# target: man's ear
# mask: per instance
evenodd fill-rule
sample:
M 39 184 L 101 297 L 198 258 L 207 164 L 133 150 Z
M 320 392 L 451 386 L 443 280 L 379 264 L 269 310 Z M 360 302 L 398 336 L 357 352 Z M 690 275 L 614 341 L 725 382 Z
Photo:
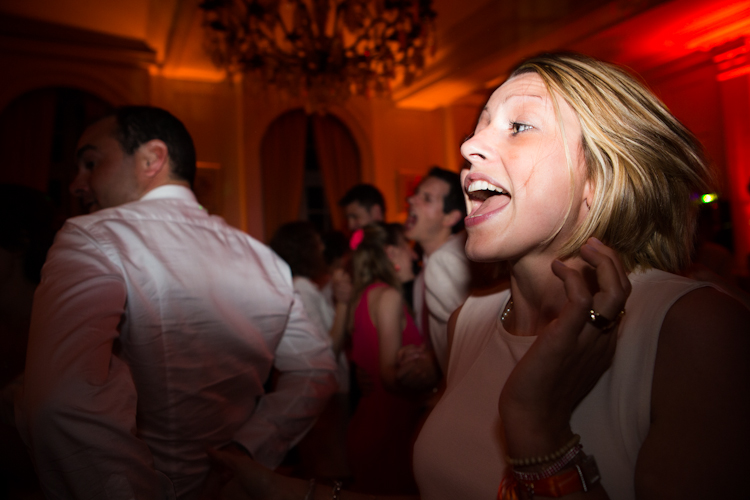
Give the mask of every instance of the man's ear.
M 152 179 L 165 174 L 169 177 L 168 147 L 161 139 L 153 139 L 140 146 L 136 152 L 138 174 L 148 179 Z
M 384 219 L 384 215 L 380 206 L 380 205 L 375 204 L 370 207 L 369 212 L 370 217 L 375 221 L 383 221 Z
M 455 209 L 450 212 L 446 214 L 444 214 L 443 219 L 443 226 L 446 227 L 451 228 L 456 224 L 463 218 L 463 214 L 457 209 Z

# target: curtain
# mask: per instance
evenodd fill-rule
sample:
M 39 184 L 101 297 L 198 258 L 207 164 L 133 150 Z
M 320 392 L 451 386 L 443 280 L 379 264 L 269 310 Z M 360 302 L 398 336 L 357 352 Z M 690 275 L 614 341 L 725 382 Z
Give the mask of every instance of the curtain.
M 360 157 L 358 148 L 348 129 L 335 116 L 315 114 L 312 118 L 314 141 L 320 169 L 322 173 L 327 200 L 334 227 L 338 229 L 345 229 L 346 224 L 338 202 L 348 189 L 360 182 Z
M 305 156 L 307 117 L 301 109 L 285 113 L 271 123 L 262 140 L 261 151 L 261 160 L 265 235 L 268 242 L 280 225 L 297 219 L 301 200 L 304 180 Z
M 44 89 L 26 94 L 10 103 L 0 114 L 0 152 L 2 152 L 3 164 L 0 175 L 0 182 L 25 185 L 47 193 L 52 146 L 57 95 L 54 89 Z

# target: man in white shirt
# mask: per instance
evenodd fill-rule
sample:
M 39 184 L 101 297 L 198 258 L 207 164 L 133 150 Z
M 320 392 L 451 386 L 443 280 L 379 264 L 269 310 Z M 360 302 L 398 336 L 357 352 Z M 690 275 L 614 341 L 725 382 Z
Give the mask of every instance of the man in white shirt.
M 191 137 L 180 121 L 164 110 L 147 107 L 125 107 L 87 128 L 78 144 L 78 175 L 71 188 L 94 213 L 68 220 L 50 250 L 34 303 L 23 394 L 16 407 L 17 426 L 32 454 L 47 498 L 197 498 L 211 469 L 205 449 L 235 446 L 270 468 L 278 465 L 288 449 L 305 434 L 335 388 L 333 376 L 336 367 L 326 334 L 312 327 L 294 290 L 288 266 L 267 247 L 204 211 L 189 188 L 195 174 L 195 154 Z M 262 387 L 274 367 L 280 372 L 274 391 L 265 395 Z
M 459 174 L 434 166 L 422 180 L 409 200 L 409 215 L 405 225 L 406 237 L 420 245 L 423 251 L 423 269 L 414 282 L 414 302 L 415 318 L 421 331 L 428 336 L 435 359 L 441 371 L 445 371 L 447 360 L 447 322 L 454 310 L 462 304 L 469 295 L 472 278 L 471 268 L 464 250 L 466 237 L 462 227 L 466 211 Z M 419 373 L 426 378 L 425 385 L 430 383 L 430 370 L 423 351 L 412 347 L 401 351 L 403 382 L 409 385 L 421 385 Z

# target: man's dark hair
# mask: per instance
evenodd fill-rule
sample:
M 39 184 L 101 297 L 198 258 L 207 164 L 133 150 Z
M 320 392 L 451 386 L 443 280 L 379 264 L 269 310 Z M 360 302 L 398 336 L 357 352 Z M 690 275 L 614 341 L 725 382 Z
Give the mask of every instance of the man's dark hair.
M 159 139 L 167 145 L 170 164 L 170 175 L 175 178 L 186 181 L 192 186 L 194 181 L 196 170 L 196 156 L 193 141 L 189 133 L 181 121 L 167 111 L 159 108 L 147 106 L 125 106 L 117 109 L 113 112 L 117 125 L 116 137 L 126 155 L 131 155 L 143 144 L 154 139 Z
M 348 190 L 344 196 L 339 201 L 338 205 L 343 208 L 352 203 L 357 202 L 369 211 L 373 205 L 378 205 L 381 209 L 384 217 L 386 212 L 384 198 L 381 192 L 374 185 L 368 184 L 358 184 Z
M 303 276 L 313 280 L 319 279 L 326 271 L 326 265 L 321 247 L 321 240 L 317 231 L 312 223 L 308 221 L 295 221 L 284 224 L 279 227 L 268 244 L 280 257 L 286 261 L 290 268 L 293 276 Z
M 451 227 L 452 233 L 456 233 L 460 231 L 464 228 L 464 219 L 466 215 L 466 206 L 460 181 L 460 174 L 435 166 L 433 166 L 425 177 L 433 177 L 441 180 L 445 182 L 449 185 L 449 192 L 444 198 L 443 211 L 446 215 L 454 210 L 458 210 L 462 215 L 461 220 Z

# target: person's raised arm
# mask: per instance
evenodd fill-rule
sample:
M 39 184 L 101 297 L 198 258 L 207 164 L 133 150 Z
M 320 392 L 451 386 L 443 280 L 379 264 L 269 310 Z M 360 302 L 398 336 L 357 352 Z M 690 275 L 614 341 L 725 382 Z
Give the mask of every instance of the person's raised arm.
M 108 258 L 104 250 L 80 228 L 69 222 L 60 232 L 49 254 L 34 301 L 23 394 L 16 409 L 18 429 L 32 453 L 43 490 L 49 498 L 174 498 L 173 488 L 167 477 L 153 469 L 153 459 L 147 445 L 136 436 L 136 392 L 129 368 L 112 350 L 119 335 L 118 327 L 123 317 L 127 294 L 126 285 L 118 267 Z
M 631 285 L 615 252 L 592 238 L 581 250 L 581 257 L 595 269 L 599 290 L 592 295 L 581 273 L 559 261 L 552 263 L 552 271 L 564 284 L 567 301 L 557 318 L 546 327 L 516 366 L 505 384 L 500 397 L 499 406 L 509 458 L 542 457 L 566 446 L 573 435 L 570 422 L 574 408 L 590 391 L 610 365 L 614 355 L 617 337 L 615 328 L 604 332 L 588 321 L 588 312 L 592 309 L 609 318 L 615 318 L 623 308 L 631 290 Z M 565 495 L 566 499 L 602 500 L 609 497 L 600 482 L 585 493 L 581 492 Z M 538 466 L 513 468 L 524 472 L 539 472 Z
M 637 498 L 645 500 L 671 498 L 689 499 L 720 498 L 748 498 L 748 489 L 744 477 L 750 465 L 750 432 L 747 427 L 750 416 L 750 312 L 732 298 L 712 288 L 700 288 L 687 294 L 675 303 L 666 315 L 659 338 L 652 387 L 650 429 L 638 456 L 635 481 Z

